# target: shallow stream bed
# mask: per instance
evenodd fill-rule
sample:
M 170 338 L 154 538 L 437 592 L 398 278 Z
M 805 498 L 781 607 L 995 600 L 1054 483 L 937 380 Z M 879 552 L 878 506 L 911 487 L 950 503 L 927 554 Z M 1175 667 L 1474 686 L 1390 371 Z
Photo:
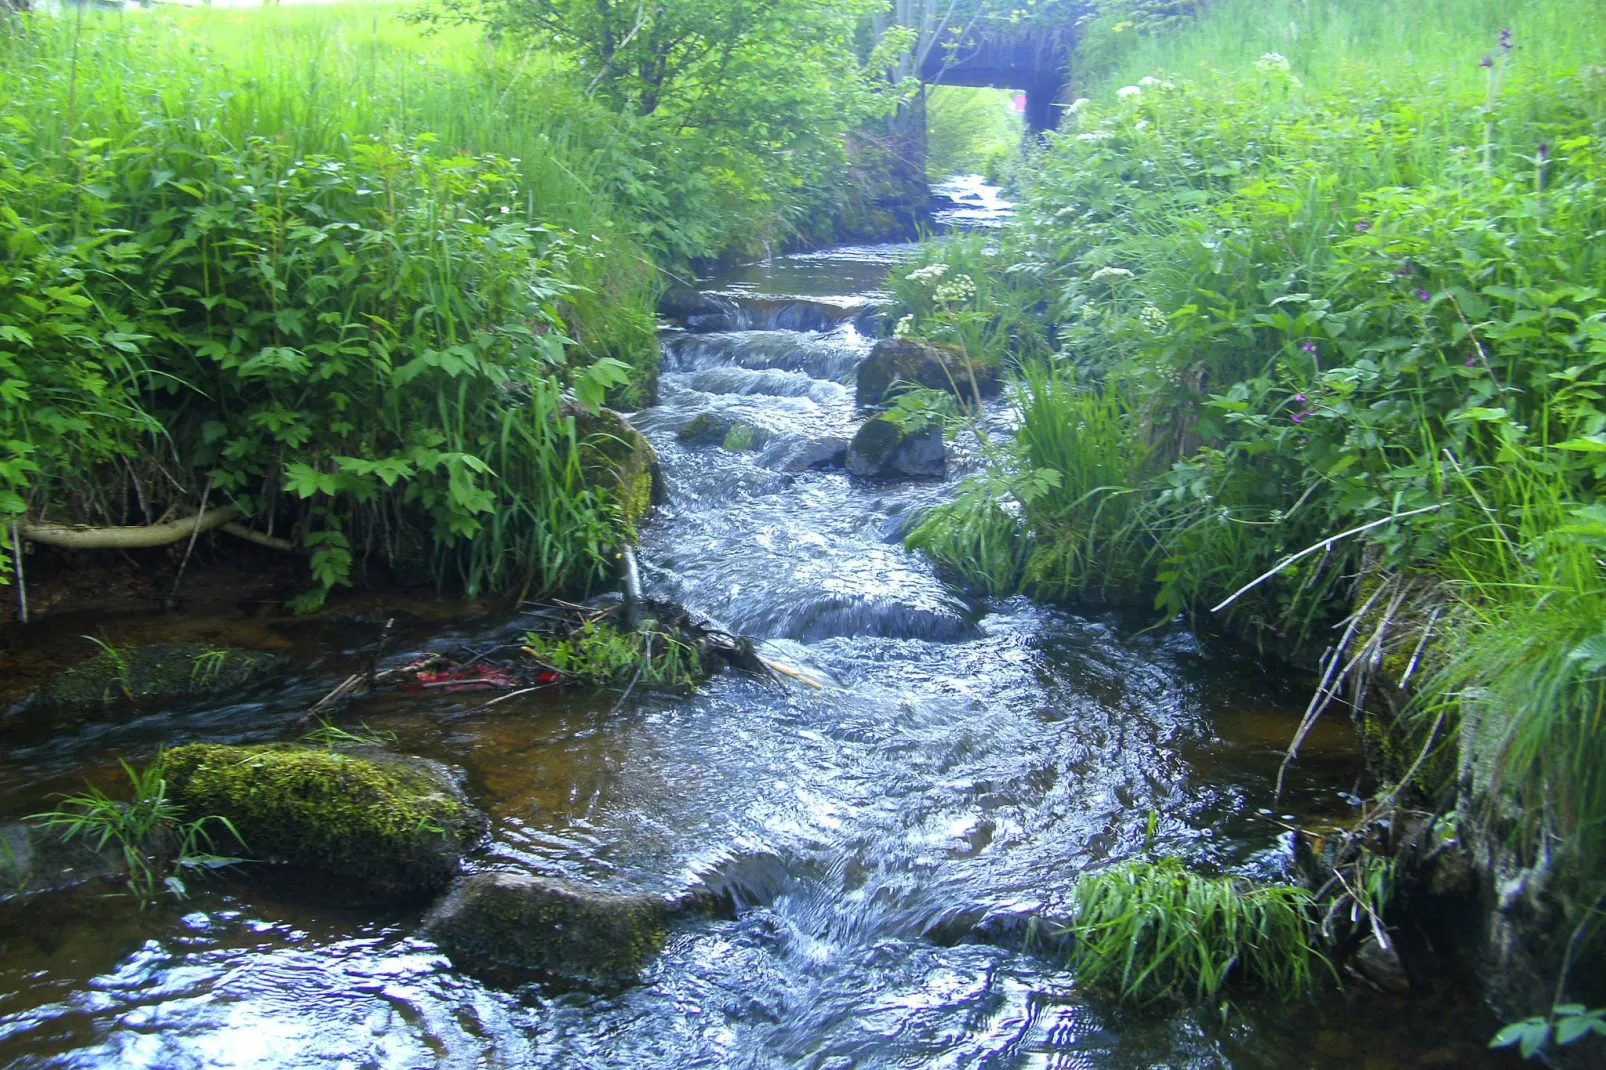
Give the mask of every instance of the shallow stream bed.
M 749 331 L 667 337 L 661 404 L 633 418 L 659 448 L 671 492 L 639 550 L 647 587 L 765 640 L 765 650 L 826 683 L 819 689 L 722 674 L 695 695 L 536 695 L 484 708 L 485 695 L 385 695 L 363 701 L 341 718 L 397 734 L 396 748 L 461 765 L 494 827 L 472 865 L 556 875 L 627 890 L 719 889 L 739 905 L 735 917 L 681 922 L 640 985 L 605 994 L 539 984 L 496 988 L 462 974 L 416 931 L 419 912 L 374 910 L 319 880 L 241 870 L 144 912 L 103 886 L 0 903 L 0 1066 L 678 1068 L 1358 1068 L 1499 1066 L 1481 1048 L 1495 1024 L 1452 984 L 1415 998 L 1387 997 L 1358 986 L 1295 1006 L 1255 996 L 1224 1008 L 1123 1010 L 1079 989 L 1051 955 L 1032 953 L 1027 919 L 1062 902 L 1079 871 L 1140 851 L 1152 812 L 1159 846 L 1198 865 L 1274 877 L 1287 861 L 1281 820 L 1320 824 L 1346 820 L 1361 773 L 1349 726 L 1333 717 L 1312 734 L 1274 811 L 1271 785 L 1310 683 L 1199 642 L 1180 626 L 1142 632 L 1145 622 L 1076 614 L 1017 599 L 974 602 L 897 541 L 914 512 L 949 495 L 973 460 L 958 449 L 948 480 L 874 484 L 799 465 L 807 447 L 853 432 L 852 373 L 871 345 L 847 317 L 831 331 Z M 383 609 L 312 627 L 226 608 L 184 618 L 111 617 L 93 622 L 115 641 L 201 637 L 288 650 L 301 666 L 290 680 L 220 703 L 157 709 L 133 718 L 35 718 L 26 708 L 0 721 L 0 818 L 46 808 L 49 795 L 180 742 L 293 739 L 297 715 L 356 665 L 377 634 Z M 707 283 L 746 301 L 807 299 L 857 311 L 908 247 L 882 246 L 780 258 Z M 475 617 L 446 624 L 408 617 L 392 658 L 428 646 L 488 646 L 520 631 L 518 618 Z M 682 444 L 677 431 L 705 411 L 760 430 L 754 450 Z M 62 658 L 90 622 L 70 621 L 38 633 L 43 656 Z M 994 191 L 972 192 L 996 219 Z M 32 640 L 12 634 L 13 656 Z

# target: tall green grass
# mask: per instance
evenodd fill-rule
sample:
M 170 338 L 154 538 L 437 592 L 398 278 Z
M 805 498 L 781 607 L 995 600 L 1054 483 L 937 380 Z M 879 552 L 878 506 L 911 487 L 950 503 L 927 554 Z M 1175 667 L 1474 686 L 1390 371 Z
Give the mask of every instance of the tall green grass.
M 1206 1000 L 1216 997 L 1230 981 L 1256 985 L 1284 999 L 1300 998 L 1314 989 L 1314 964 L 1326 962 L 1314 946 L 1313 895 L 1306 889 L 1289 886 L 1254 886 L 1240 878 L 1199 876 L 1168 857 L 1157 862 L 1129 861 L 1087 874 L 1075 885 L 1073 915 L 1062 934 L 1071 937 L 1070 965 L 1082 984 L 1112 989 L 1120 998 L 1141 1001 L 1175 998 Z
M 1474 787 L 1462 800 L 1532 859 L 1548 854 L 1586 903 L 1606 881 L 1603 703 L 1603 515 L 1597 490 L 1606 438 L 1606 48 L 1599 0 L 1307 3 L 1302 0 L 1112 0 L 1097 5 L 1071 69 L 1085 97 L 1023 168 L 1021 223 L 983 267 L 1012 308 L 1033 311 L 1053 354 L 1027 357 L 1018 449 L 994 481 L 1006 485 L 1047 469 L 1059 483 L 1024 510 L 1033 564 L 1064 562 L 1036 589 L 1065 598 L 1107 598 L 1110 572 L 1161 611 L 1251 637 L 1266 650 L 1410 679 L 1416 698 L 1397 728 L 1410 745 L 1398 764 L 1430 798 L 1455 798 L 1462 771 Z M 1122 403 L 1107 421 L 1089 422 L 1087 390 Z M 1120 487 L 1118 524 L 1085 513 Z M 913 334 L 942 325 L 941 310 L 916 310 Z

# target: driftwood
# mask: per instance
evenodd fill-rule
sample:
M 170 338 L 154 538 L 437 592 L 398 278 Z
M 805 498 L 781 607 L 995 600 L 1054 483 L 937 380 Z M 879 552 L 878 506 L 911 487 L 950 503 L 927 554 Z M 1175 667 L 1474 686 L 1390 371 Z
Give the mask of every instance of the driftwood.
M 77 550 L 150 548 L 169 545 L 238 519 L 241 513 L 238 507 L 231 505 L 175 520 L 146 525 L 119 527 L 98 527 L 37 522 L 21 520 L 17 526 L 23 538 L 42 544 Z
M 173 544 L 214 529 L 263 547 L 283 552 L 300 553 L 302 549 L 289 540 L 253 530 L 240 523 L 241 512 L 238 507 L 230 505 L 174 520 L 145 525 L 121 526 L 92 526 L 21 520 L 17 522 L 15 529 L 22 539 L 46 545 L 75 550 L 130 549 L 154 548 Z

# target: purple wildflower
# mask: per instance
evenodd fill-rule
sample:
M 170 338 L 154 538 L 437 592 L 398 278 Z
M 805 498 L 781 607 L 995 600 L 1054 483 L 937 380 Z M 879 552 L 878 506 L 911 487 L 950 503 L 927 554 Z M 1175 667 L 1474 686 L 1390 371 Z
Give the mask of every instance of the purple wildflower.
M 1489 54 L 1485 54 L 1480 60 L 1479 65 L 1482 68 L 1492 68 L 1494 64 L 1493 56 Z
M 1431 294 L 1426 289 L 1418 289 L 1416 295 L 1420 301 L 1427 302 L 1431 300 Z
M 1464 366 L 1469 367 L 1473 367 L 1476 362 L 1476 357 L 1470 357 L 1464 361 Z
M 1297 424 L 1302 422 L 1303 418 L 1307 413 L 1303 411 L 1291 415 L 1291 420 Z
M 1368 231 L 1372 228 L 1370 222 L 1365 220 L 1357 221 L 1354 228 L 1357 233 L 1363 233 Z
M 1315 353 L 1318 348 L 1317 344 L 1313 341 L 1307 341 L 1301 345 L 1302 352 L 1311 353 Z
M 1510 52 L 1513 48 L 1511 39 L 1512 33 L 1511 28 L 1504 28 L 1500 31 L 1499 40 L 1499 47 L 1506 52 Z
M 1301 393 L 1294 395 L 1293 400 L 1302 403 L 1306 401 L 1306 396 Z

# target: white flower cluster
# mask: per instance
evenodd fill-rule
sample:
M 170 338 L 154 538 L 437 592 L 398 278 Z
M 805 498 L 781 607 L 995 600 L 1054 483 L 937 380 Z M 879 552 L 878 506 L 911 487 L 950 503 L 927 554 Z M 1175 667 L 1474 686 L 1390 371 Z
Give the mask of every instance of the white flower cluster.
M 894 326 L 893 337 L 899 339 L 906 339 L 912 337 L 914 333 L 914 314 L 906 314 L 899 319 Z
M 1106 129 L 1098 129 L 1077 134 L 1075 139 L 1082 142 L 1096 142 L 1105 140 L 1115 137 L 1114 131 Z
M 1150 332 L 1158 335 L 1166 333 L 1169 328 L 1169 319 L 1162 310 L 1151 304 L 1147 304 L 1139 311 L 1139 318 L 1143 326 Z
M 1279 74 L 1286 75 L 1291 73 L 1291 67 L 1287 58 L 1278 52 L 1269 52 L 1264 54 L 1256 61 L 1255 66 L 1258 71 L 1268 74 Z
M 945 263 L 934 263 L 913 271 L 906 276 L 906 280 L 923 285 L 934 285 L 944 276 L 949 266 Z
M 1132 100 L 1141 96 L 1142 90 L 1138 85 L 1127 85 L 1118 89 L 1116 94 L 1118 98 L 1123 101 Z
M 934 300 L 943 304 L 955 304 L 967 301 L 974 297 L 976 290 L 973 280 L 969 275 L 958 275 L 949 282 L 937 287 L 934 293 Z
M 1088 282 L 1093 283 L 1107 282 L 1111 284 L 1136 277 L 1132 271 L 1122 268 L 1106 266 L 1099 269 L 1090 276 Z
M 1091 104 L 1090 98 L 1084 97 L 1080 97 L 1067 106 L 1065 110 L 1069 114 L 1077 114 L 1084 108 Z

